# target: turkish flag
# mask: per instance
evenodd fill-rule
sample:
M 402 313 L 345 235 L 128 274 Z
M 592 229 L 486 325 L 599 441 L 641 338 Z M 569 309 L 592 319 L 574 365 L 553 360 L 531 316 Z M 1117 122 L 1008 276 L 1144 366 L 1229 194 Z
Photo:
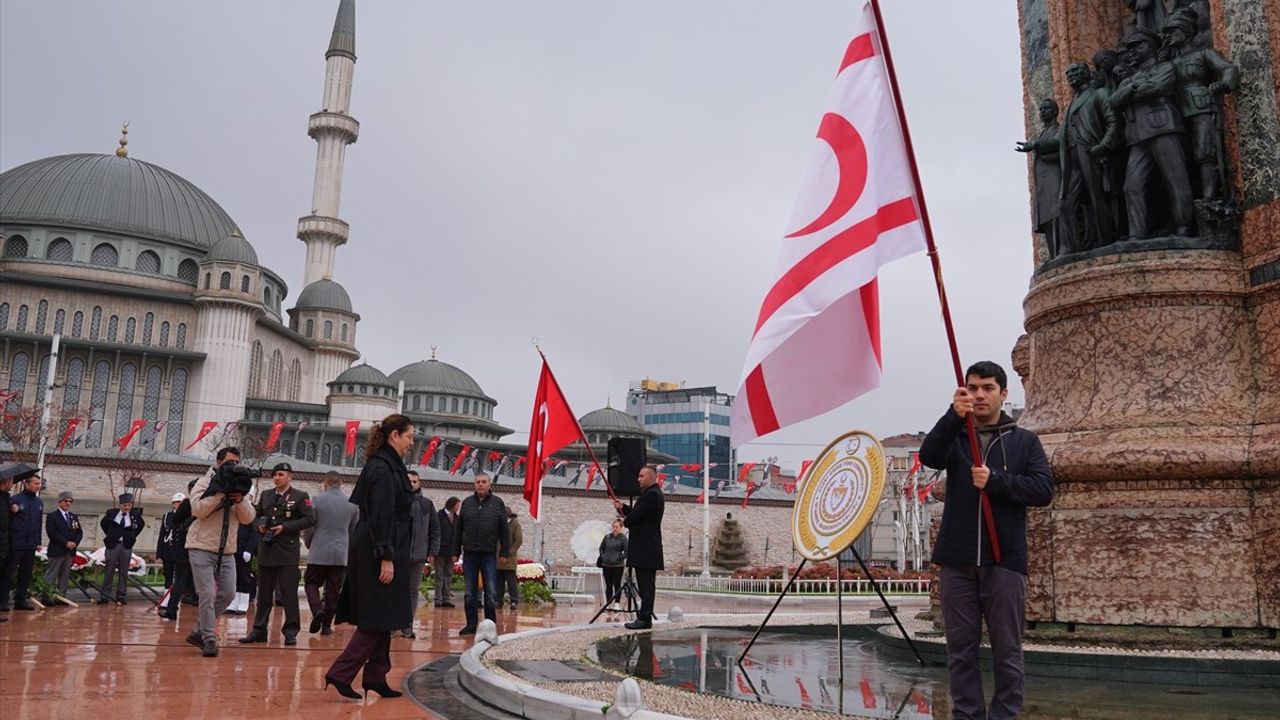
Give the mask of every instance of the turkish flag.
M 740 469 L 738 479 L 739 482 L 746 482 L 749 477 L 750 471 L 755 467 L 756 463 L 743 463 Z
M 813 462 L 813 460 L 802 460 L 800 471 L 796 479 L 798 481 L 803 478 L 808 469 Z
M 427 465 L 433 457 L 440 444 L 441 440 L 440 436 L 433 436 L 425 448 L 418 465 Z
M 706 504 L 706 493 L 703 489 L 698 495 L 695 502 L 698 504 Z
M 501 451 L 493 450 L 488 453 L 487 458 L 487 462 L 491 465 L 496 462 L 501 458 Z
M 184 452 L 189 450 L 202 440 L 216 427 L 218 423 L 214 421 L 204 421 L 201 426 L 196 436 L 190 444 L 184 448 Z
M 588 469 L 586 484 L 585 490 L 589 491 L 590 490 L 599 467 L 593 463 Z
M 749 499 L 752 494 L 755 490 L 757 486 L 755 483 L 748 481 L 746 492 L 742 502 L 741 507 L 745 509 L 748 505 Z
M 878 269 L 889 261 L 924 250 L 927 244 L 916 197 L 914 177 L 879 40 L 873 7 L 864 0 L 856 30 L 840 64 L 825 115 L 821 118 L 810 165 L 787 226 L 794 229 L 783 238 L 773 279 L 760 307 L 731 416 L 731 436 L 734 447 L 835 408 L 880 385 L 882 375 L 877 280 Z
M 456 457 L 449 470 L 449 474 L 452 475 L 456 474 L 470 453 L 471 449 L 469 445 L 464 445 Z
M 61 452 L 69 441 L 78 425 L 80 424 L 81 420 L 80 418 L 72 418 L 68 420 L 66 429 L 57 447 L 57 452 Z
M 269 451 L 273 450 L 276 447 L 285 424 L 283 421 L 277 421 L 272 425 L 264 450 Z
M 357 435 L 360 424 L 360 420 L 347 420 L 345 427 L 345 456 L 350 457 L 355 456 Z
M 133 439 L 141 429 L 147 425 L 147 420 L 136 419 L 131 421 L 130 428 L 117 442 L 119 452 L 123 453 Z
M 586 439 L 559 386 L 544 356 L 533 409 L 528 450 L 528 469 L 525 476 L 524 497 L 530 504 L 530 515 L 536 520 L 539 516 L 539 489 L 544 470 L 544 462 L 554 454 L 579 438 L 586 444 Z

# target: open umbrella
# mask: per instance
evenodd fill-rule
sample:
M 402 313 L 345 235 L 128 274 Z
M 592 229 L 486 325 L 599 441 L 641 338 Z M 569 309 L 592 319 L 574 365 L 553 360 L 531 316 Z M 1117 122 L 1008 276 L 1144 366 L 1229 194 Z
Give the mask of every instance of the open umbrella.
M 6 463 L 0 465 L 0 480 L 11 479 L 24 479 L 33 475 L 39 472 L 39 468 L 35 466 L 24 463 Z

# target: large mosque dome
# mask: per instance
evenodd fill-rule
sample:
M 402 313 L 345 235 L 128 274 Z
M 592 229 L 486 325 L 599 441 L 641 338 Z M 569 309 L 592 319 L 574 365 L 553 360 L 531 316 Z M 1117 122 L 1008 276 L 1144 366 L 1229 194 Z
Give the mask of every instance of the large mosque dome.
M 443 392 L 452 395 L 463 395 L 492 400 L 484 392 L 481 387 L 469 374 L 457 367 L 433 358 L 409 364 L 393 372 L 389 378 L 394 386 L 403 380 L 407 391 Z
M 13 168 L 0 175 L 0 223 L 50 225 L 120 233 L 125 235 L 207 249 L 236 232 L 236 224 L 222 207 L 198 187 L 175 173 L 153 164 L 127 157 L 101 154 L 68 154 L 36 160 Z

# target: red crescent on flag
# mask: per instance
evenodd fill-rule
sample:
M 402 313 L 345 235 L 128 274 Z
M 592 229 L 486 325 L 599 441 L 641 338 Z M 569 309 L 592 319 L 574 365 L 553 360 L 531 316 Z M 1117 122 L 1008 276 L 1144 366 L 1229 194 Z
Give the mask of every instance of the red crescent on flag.
M 827 143 L 835 154 L 839 169 L 839 181 L 833 197 L 827 208 L 817 218 L 801 229 L 785 236 L 791 238 L 810 234 L 824 229 L 848 213 L 863 193 L 868 177 L 868 157 L 865 143 L 855 127 L 846 118 L 834 113 L 825 113 L 816 136 Z

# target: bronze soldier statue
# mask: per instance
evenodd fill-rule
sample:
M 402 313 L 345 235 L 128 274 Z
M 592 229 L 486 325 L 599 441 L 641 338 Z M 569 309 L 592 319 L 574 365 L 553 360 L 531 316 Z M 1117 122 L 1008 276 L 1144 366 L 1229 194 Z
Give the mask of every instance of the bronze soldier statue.
M 1067 67 L 1066 76 L 1075 94 L 1068 107 L 1062 122 L 1059 144 L 1059 158 L 1061 166 L 1060 206 L 1058 216 L 1059 248 L 1063 254 L 1077 252 L 1112 243 L 1116 240 L 1115 228 L 1105 194 L 1102 163 L 1118 141 L 1117 117 L 1108 102 L 1108 95 L 1104 89 L 1093 87 L 1091 72 L 1086 64 L 1078 62 Z M 1084 222 L 1083 233 L 1079 225 L 1082 218 Z
M 1060 254 L 1057 231 L 1061 177 L 1061 168 L 1059 160 L 1060 144 L 1059 106 L 1052 98 L 1041 100 L 1039 107 L 1039 116 L 1044 128 L 1035 140 L 1017 143 L 1016 151 L 1034 153 L 1034 163 L 1033 168 L 1035 201 L 1033 207 L 1033 226 L 1035 231 L 1044 234 L 1050 260 Z
M 1159 33 L 1165 23 L 1166 13 L 1165 0 L 1125 0 L 1126 4 L 1134 13 L 1132 28 Z
M 1165 185 L 1169 210 L 1178 236 L 1191 236 L 1193 231 L 1193 200 L 1182 142 L 1185 129 L 1177 107 L 1177 76 L 1172 62 L 1157 61 L 1156 54 L 1161 39 L 1152 31 L 1140 29 L 1126 36 L 1122 42 L 1128 63 L 1135 70 L 1131 76 L 1123 79 L 1110 99 L 1110 106 L 1123 113 L 1126 141 L 1129 151 L 1125 175 L 1125 194 L 1130 235 L 1137 240 L 1152 237 L 1151 214 L 1147 198 L 1153 169 L 1158 169 Z
M 1222 138 L 1219 121 L 1222 94 L 1238 89 L 1240 78 L 1239 69 L 1212 48 L 1194 49 L 1192 41 L 1198 31 L 1198 18 L 1194 10 L 1182 9 L 1170 15 L 1163 32 L 1165 45 L 1170 49 L 1171 61 L 1177 76 L 1179 109 L 1187 125 L 1192 157 L 1199 169 L 1200 185 L 1200 198 L 1211 199 L 1219 197 L 1226 179 L 1222 159 Z

